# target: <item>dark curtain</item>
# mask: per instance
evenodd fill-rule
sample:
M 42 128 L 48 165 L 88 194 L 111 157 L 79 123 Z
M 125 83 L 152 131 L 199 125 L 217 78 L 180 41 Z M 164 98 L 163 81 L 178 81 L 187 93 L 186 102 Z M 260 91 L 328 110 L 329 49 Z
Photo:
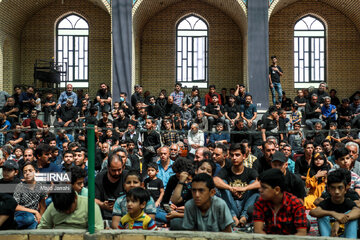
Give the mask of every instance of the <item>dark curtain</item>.
M 132 45 L 132 0 L 112 0 L 112 19 L 113 53 L 113 84 L 112 91 L 113 101 L 119 101 L 119 96 L 120 92 L 126 92 L 128 95 L 128 99 L 130 99 L 131 91 L 131 81 Z

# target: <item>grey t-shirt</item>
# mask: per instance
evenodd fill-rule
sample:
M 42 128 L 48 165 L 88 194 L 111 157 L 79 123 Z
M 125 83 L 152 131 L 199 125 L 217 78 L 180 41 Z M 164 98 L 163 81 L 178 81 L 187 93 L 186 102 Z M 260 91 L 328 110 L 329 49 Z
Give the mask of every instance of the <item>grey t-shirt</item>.
M 229 225 L 233 223 L 233 220 L 229 209 L 227 205 L 223 199 L 213 196 L 211 202 L 212 200 L 211 206 L 205 215 L 202 215 L 201 211 L 195 204 L 193 199 L 189 200 L 185 205 L 185 211 L 183 223 L 183 228 L 187 230 L 209 231 L 216 232 L 222 231 Z

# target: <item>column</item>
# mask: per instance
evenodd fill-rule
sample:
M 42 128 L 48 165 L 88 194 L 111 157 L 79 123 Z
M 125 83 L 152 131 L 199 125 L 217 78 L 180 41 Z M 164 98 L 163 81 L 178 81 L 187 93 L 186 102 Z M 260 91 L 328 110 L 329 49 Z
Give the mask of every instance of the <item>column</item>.
M 269 43 L 268 20 L 268 8 L 269 4 L 268 0 L 249 0 L 248 2 L 248 67 L 249 91 L 253 97 L 253 101 L 257 106 L 257 110 L 266 110 L 269 106 L 269 94 L 268 73 Z

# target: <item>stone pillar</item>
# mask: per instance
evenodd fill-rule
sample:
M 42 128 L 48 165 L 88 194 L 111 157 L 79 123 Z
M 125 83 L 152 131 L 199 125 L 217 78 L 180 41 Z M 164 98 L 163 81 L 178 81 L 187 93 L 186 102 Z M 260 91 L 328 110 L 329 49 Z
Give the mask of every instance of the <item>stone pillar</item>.
M 249 0 L 248 2 L 248 67 L 249 91 L 253 97 L 253 102 L 257 104 L 257 110 L 266 110 L 269 106 L 269 92 L 268 75 L 269 41 L 268 18 L 268 8 L 269 0 Z

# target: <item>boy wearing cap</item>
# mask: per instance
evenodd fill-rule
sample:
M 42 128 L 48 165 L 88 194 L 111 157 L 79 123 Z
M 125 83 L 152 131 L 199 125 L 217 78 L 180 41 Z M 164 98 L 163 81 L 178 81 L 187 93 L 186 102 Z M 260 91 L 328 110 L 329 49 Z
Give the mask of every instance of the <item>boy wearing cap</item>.
M 260 199 L 255 203 L 253 215 L 254 225 L 254 233 L 267 234 L 296 235 L 305 236 L 307 233 L 307 219 L 305 211 L 305 208 L 300 200 L 290 193 L 285 191 L 285 178 L 282 172 L 278 169 L 270 169 L 260 174 L 259 179 L 261 187 L 260 188 Z
M 20 179 L 18 177 L 19 170 L 19 166 L 18 163 L 13 160 L 8 160 L 4 162 L 3 169 L 3 177 L 0 181 L 0 184 L 15 184 L 13 185 L 20 183 Z M 13 195 L 13 191 L 9 191 L 8 193 L 12 195 Z M 12 189 L 15 190 L 15 189 L 16 188 Z

